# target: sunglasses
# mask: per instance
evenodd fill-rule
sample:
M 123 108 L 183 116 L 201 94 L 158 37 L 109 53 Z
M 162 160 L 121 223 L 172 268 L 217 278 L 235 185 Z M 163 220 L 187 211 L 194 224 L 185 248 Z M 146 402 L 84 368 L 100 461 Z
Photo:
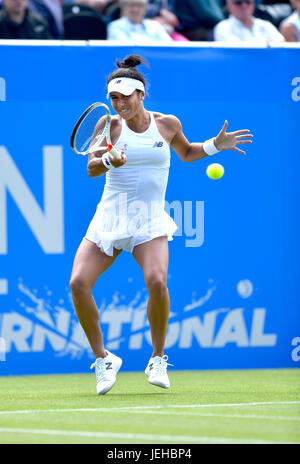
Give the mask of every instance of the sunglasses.
M 254 3 L 254 1 L 252 0 L 236 0 L 238 1 L 233 1 L 232 3 L 237 6 L 241 6 L 244 3 L 248 5 L 250 5 Z

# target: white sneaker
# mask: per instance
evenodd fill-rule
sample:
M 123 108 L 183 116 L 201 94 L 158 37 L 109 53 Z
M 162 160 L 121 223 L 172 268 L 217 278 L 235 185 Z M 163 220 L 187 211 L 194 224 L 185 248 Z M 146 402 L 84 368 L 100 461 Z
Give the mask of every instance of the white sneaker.
M 118 357 L 106 350 L 107 356 L 104 358 L 97 358 L 95 362 L 90 366 L 90 370 L 95 367 L 95 371 L 97 382 L 97 386 L 96 388 L 98 395 L 104 394 L 108 392 L 114 385 L 116 381 L 116 376 L 122 364 L 122 359 Z
M 170 388 L 170 382 L 167 373 L 167 366 L 172 364 L 167 363 L 168 357 L 167 355 L 161 356 L 163 357 L 156 356 L 150 359 L 145 371 L 145 373 L 148 377 L 148 381 L 152 384 L 164 388 Z

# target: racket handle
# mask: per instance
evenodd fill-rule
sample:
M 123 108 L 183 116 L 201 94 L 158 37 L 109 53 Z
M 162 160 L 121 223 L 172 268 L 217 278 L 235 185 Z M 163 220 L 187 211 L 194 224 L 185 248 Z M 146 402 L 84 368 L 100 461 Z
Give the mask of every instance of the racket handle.
M 120 158 L 120 154 L 116 148 L 109 144 L 107 147 L 107 150 L 113 157 Z

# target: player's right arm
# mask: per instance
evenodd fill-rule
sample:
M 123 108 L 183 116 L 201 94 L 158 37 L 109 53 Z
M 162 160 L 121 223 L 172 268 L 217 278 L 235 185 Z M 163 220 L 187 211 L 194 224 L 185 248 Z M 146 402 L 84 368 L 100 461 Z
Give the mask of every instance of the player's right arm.
M 88 154 L 88 159 L 87 170 L 90 177 L 98 177 L 106 173 L 108 170 L 104 165 L 102 161 L 102 157 L 105 152 L 103 150 L 99 150 Z M 121 166 L 126 163 L 126 158 L 120 150 L 120 159 L 117 159 L 110 155 L 110 161 L 112 165 L 116 168 Z M 106 116 L 103 116 L 98 122 L 95 127 L 94 132 L 92 138 L 92 143 L 97 133 L 101 133 L 105 125 L 106 120 Z M 106 146 L 106 142 L 105 144 L 104 140 L 101 146 Z
M 88 159 L 87 170 L 90 177 L 97 177 L 105 174 L 108 170 L 104 165 L 101 159 L 104 153 L 103 149 L 99 151 L 96 151 L 92 153 L 88 154 Z M 92 137 L 90 146 L 94 141 L 96 133 L 101 133 L 105 125 L 106 120 L 106 116 L 103 116 L 98 122 L 95 127 Z M 105 146 L 104 141 L 100 146 Z

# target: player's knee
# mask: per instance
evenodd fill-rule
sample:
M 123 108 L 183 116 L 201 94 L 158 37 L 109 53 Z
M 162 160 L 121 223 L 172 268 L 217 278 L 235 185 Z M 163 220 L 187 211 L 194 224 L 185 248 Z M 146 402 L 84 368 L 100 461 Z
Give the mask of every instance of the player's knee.
M 84 278 L 80 275 L 74 275 L 76 276 L 72 276 L 69 284 L 70 286 L 71 291 L 73 295 L 75 294 L 77 295 L 82 294 L 88 292 L 90 292 L 90 289 L 88 284 Z
M 164 295 L 167 289 L 166 276 L 164 272 L 160 271 L 154 271 L 145 275 L 145 280 L 148 290 L 150 294 L 154 294 L 159 297 L 163 295 Z

